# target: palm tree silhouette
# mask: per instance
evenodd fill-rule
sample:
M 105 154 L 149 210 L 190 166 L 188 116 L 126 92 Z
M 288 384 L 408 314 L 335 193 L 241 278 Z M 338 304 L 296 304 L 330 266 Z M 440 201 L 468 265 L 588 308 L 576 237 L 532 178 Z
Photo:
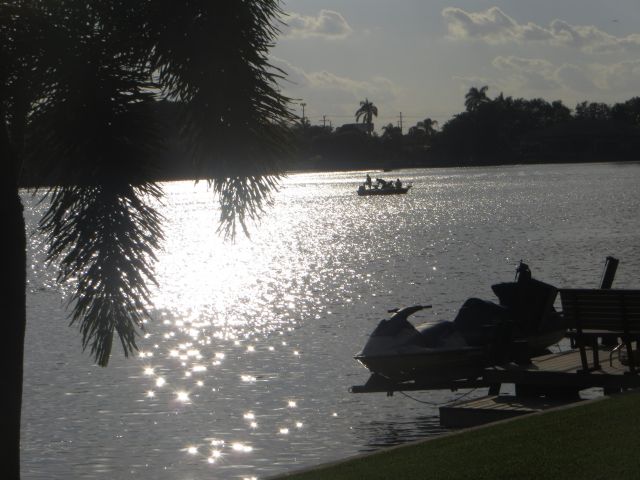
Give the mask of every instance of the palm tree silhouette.
M 378 108 L 371 102 L 366 98 L 365 100 L 360 102 L 360 106 L 355 113 L 356 123 L 362 118 L 362 122 L 367 125 L 367 131 L 370 135 L 373 130 L 373 124 L 372 122 L 373 116 L 378 116 Z
M 479 89 L 476 87 L 471 87 L 467 94 L 465 96 L 465 106 L 468 112 L 477 110 L 480 105 L 489 101 L 486 93 L 488 89 L 488 86 L 484 86 Z
M 59 265 L 58 282 L 75 282 L 70 319 L 80 327 L 83 348 L 88 348 L 99 365 L 107 365 L 116 335 L 126 356 L 136 350 L 136 338 L 149 314 L 149 282 L 154 282 L 154 253 L 162 239 L 161 216 L 152 205 L 162 195 L 155 158 L 166 148 L 163 129 L 152 109 L 159 98 L 177 101 L 181 112 L 173 127 L 188 150 L 188 161 L 196 166 L 198 177 L 209 181 L 221 204 L 220 231 L 230 237 L 262 213 L 279 181 L 281 155 L 288 147 L 285 125 L 295 118 L 276 83 L 286 74 L 269 66 L 267 55 L 277 33 L 280 5 L 277 0 L 257 0 L 250 2 L 176 2 L 169 0 L 144 0 L 118 3 L 117 9 L 107 2 L 27 2 L 12 0 L 0 4 L 0 153 L 8 168 L 2 178 L 2 217 L 5 223 L 5 275 L 11 279 L 4 307 L 6 347 L 0 348 L 0 360 L 6 371 L 0 378 L 3 446 L 3 479 L 20 478 L 19 448 L 24 342 L 26 319 L 26 235 L 20 188 L 26 184 L 44 189 L 50 206 L 39 223 L 48 240 L 48 260 Z
M 433 120 L 430 118 L 425 118 L 424 120 L 417 122 L 416 127 L 417 127 L 424 132 L 426 137 L 429 138 L 433 137 L 437 132 L 436 128 L 438 124 L 437 120 Z

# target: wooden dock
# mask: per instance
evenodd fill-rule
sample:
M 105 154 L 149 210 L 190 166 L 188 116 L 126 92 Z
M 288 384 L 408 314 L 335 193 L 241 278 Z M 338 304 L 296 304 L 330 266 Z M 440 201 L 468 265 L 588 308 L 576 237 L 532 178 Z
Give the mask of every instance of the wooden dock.
M 609 391 L 613 391 L 640 387 L 640 375 L 634 374 L 629 374 L 628 367 L 622 364 L 617 356 L 609 357 L 609 349 L 600 348 L 601 369 L 583 373 L 579 352 L 574 350 L 558 353 L 553 353 L 533 358 L 530 364 L 521 365 L 511 364 L 489 367 L 483 371 L 483 379 L 490 384 L 510 383 L 525 386 L 557 388 L 570 388 L 580 390 L 596 387 L 604 388 Z
M 599 370 L 587 372 L 581 371 L 582 366 L 579 352 L 575 350 L 549 354 L 534 358 L 530 364 L 522 365 L 511 364 L 489 367 L 483 371 L 483 381 L 493 386 L 494 392 L 503 384 L 515 384 L 516 396 L 507 396 L 491 395 L 477 399 L 440 407 L 440 421 L 443 426 L 454 428 L 474 426 L 514 417 L 543 411 L 547 409 L 580 402 L 579 391 L 600 386 L 607 393 L 615 393 L 627 389 L 640 387 L 640 375 L 629 374 L 628 367 L 622 364 L 617 356 L 609 357 L 609 350 L 601 349 L 602 362 Z
M 365 385 L 352 387 L 351 392 L 359 393 L 385 392 L 389 395 L 396 391 L 474 388 L 489 387 L 489 395 L 440 407 L 440 420 L 442 425 L 453 428 L 473 426 L 537 412 L 581 401 L 579 391 L 596 387 L 603 388 L 605 393 L 609 394 L 640 387 L 640 375 L 629 373 L 628 367 L 622 364 L 617 354 L 610 358 L 608 348 L 600 351 L 601 365 L 599 370 L 583 372 L 579 351 L 573 350 L 557 353 L 551 353 L 531 359 L 531 363 L 521 364 L 510 363 L 505 365 L 487 367 L 478 379 L 432 384 L 424 380 L 410 382 L 392 383 L 374 374 Z M 499 396 L 500 388 L 504 384 L 514 384 L 516 396 Z
M 458 402 L 448 405 L 439 408 L 440 422 L 442 426 L 453 428 L 461 428 L 475 426 L 520 416 L 540 412 L 552 408 L 561 407 L 581 400 L 568 400 L 540 397 L 533 397 L 489 395 L 476 399 Z

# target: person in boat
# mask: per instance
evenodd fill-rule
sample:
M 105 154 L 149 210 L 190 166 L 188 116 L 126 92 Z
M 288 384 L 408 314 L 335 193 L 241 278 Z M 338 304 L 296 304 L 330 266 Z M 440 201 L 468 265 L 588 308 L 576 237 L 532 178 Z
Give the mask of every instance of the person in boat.
M 402 183 L 398 177 L 395 183 L 395 187 L 398 189 L 402 188 Z
M 372 182 L 371 178 L 369 174 L 366 174 L 366 179 L 365 184 L 370 190 L 372 183 Z

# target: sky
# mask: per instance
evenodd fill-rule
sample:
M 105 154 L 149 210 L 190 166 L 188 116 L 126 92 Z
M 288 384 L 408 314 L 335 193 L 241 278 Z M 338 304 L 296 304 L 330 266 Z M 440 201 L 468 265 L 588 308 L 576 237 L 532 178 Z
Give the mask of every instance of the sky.
M 378 107 L 377 130 L 388 123 L 399 124 L 401 111 L 404 131 L 427 117 L 442 124 L 464 109 L 464 96 L 471 86 L 489 86 L 488 96 L 493 98 L 502 92 L 505 96 L 562 100 L 569 108 L 584 100 L 614 104 L 640 95 L 640 0 L 516 0 L 504 1 L 464 0 L 455 2 L 431 0 L 284 0 L 282 6 L 286 13 L 280 35 L 271 53 L 271 63 L 287 72 L 287 80 L 280 83 L 284 93 L 297 100 L 293 106 L 298 115 L 302 115 L 301 103 L 305 103 L 305 116 L 315 125 L 331 122 L 333 126 L 354 122 L 354 113 L 366 97 Z

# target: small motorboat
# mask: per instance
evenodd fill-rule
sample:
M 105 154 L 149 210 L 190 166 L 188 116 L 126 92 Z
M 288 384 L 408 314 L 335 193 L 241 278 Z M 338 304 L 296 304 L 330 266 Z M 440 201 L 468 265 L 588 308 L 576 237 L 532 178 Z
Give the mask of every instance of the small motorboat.
M 524 361 L 544 352 L 546 348 L 560 341 L 566 332 L 561 316 L 555 312 L 553 306 L 557 293 L 557 288 L 532 278 L 527 266 L 522 262 L 518 268 L 515 282 L 502 283 L 491 286 L 500 303 L 473 298 L 466 300 L 454 320 L 429 323 L 416 327 L 407 320 L 409 316 L 430 306 L 417 305 L 397 310 L 390 310 L 394 314 L 387 320 L 382 320 L 375 329 L 363 349 L 354 358 L 375 374 L 395 382 L 414 380 L 431 383 L 441 383 L 458 380 L 472 380 L 478 378 L 487 366 L 516 361 Z
M 382 188 L 367 188 L 366 189 L 364 185 L 360 185 L 356 193 L 360 196 L 390 195 L 397 194 L 406 194 L 410 189 L 412 185 L 409 185 L 402 187 L 391 186 Z
M 360 196 L 392 195 L 395 194 L 406 194 L 411 187 L 411 185 L 403 186 L 399 178 L 395 182 L 382 179 L 383 178 L 376 178 L 375 184 L 373 184 L 369 175 L 367 173 L 366 182 L 358 187 L 357 194 Z

